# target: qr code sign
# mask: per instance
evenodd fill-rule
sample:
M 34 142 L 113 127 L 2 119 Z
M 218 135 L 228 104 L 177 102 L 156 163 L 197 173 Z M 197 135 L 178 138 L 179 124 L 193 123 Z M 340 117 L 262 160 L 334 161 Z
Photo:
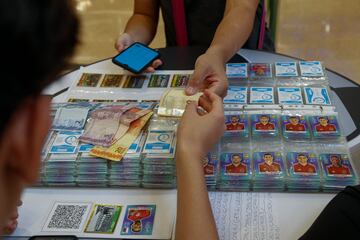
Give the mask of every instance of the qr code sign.
M 90 208 L 90 204 L 84 203 L 86 204 L 76 203 L 56 203 L 53 208 L 45 225 L 43 231 L 63 231 L 70 232 L 79 231 L 82 229 Z

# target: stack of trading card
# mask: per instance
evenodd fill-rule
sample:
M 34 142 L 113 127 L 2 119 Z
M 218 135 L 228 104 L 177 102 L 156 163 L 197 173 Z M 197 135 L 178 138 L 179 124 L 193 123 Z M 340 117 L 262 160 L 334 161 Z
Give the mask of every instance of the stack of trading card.
M 45 164 L 43 171 L 43 180 L 46 185 L 53 186 L 74 186 L 76 181 L 76 164 L 77 154 L 50 154 L 48 159 Z
M 175 131 L 173 130 L 150 130 L 149 131 L 144 145 L 143 152 L 145 156 L 143 160 L 143 173 L 142 186 L 148 188 L 171 188 L 175 187 L 176 177 L 176 169 L 175 165 L 174 154 L 176 142 Z
M 350 161 L 348 154 L 321 153 L 319 156 L 323 172 L 324 179 L 323 188 L 324 191 L 338 191 L 344 188 L 349 185 L 354 185 L 358 184 L 358 179 Z
M 311 152 L 287 152 L 287 162 L 289 177 L 287 182 L 287 186 L 289 191 L 300 191 L 300 192 L 304 191 L 308 192 L 310 191 L 314 191 L 318 192 L 320 190 L 321 178 L 321 171 L 319 167 L 318 160 L 315 153 Z
M 263 191 L 280 191 L 284 190 L 285 184 L 286 170 L 285 166 L 281 152 L 254 152 L 253 155 L 254 172 L 253 187 L 254 191 L 258 190 Z
M 97 187 L 106 186 L 108 181 L 107 182 L 108 170 L 108 163 L 103 159 L 92 156 L 87 152 L 83 152 L 79 155 L 79 159 L 77 165 L 77 177 L 76 181 L 79 186 Z
M 251 181 L 252 175 L 250 154 L 247 152 L 232 152 L 230 153 L 222 153 L 220 157 L 220 172 L 218 185 L 219 189 L 226 190 L 246 191 L 251 189 Z
M 146 136 L 143 131 L 138 137 L 135 141 L 130 147 L 127 153 L 121 161 L 117 162 L 112 161 L 109 173 L 109 186 L 134 187 L 140 187 L 141 183 L 142 175 L 141 156 L 141 152 L 144 142 Z
M 245 139 L 249 137 L 249 131 L 248 116 L 244 114 L 240 114 L 239 112 L 225 112 L 225 120 L 226 130 L 223 137 L 235 139 L 233 140 L 238 141 L 240 140 L 238 139 Z
M 219 147 L 217 144 L 212 150 L 212 151 L 208 153 L 206 157 L 204 157 L 203 161 L 204 177 L 205 175 L 206 184 L 209 190 L 215 189 L 217 181 L 218 168 L 219 156 Z
M 309 140 L 310 138 L 310 131 L 305 116 L 297 115 L 283 115 L 282 117 L 281 115 L 282 125 L 282 132 L 285 139 L 298 141 L 305 140 Z

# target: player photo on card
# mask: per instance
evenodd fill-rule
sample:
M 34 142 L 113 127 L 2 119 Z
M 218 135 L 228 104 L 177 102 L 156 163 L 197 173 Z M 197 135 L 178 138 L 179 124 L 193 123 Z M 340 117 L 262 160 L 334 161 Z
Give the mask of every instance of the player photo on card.
M 146 76 L 140 75 L 136 75 L 138 76 L 128 76 L 125 81 L 123 85 L 123 88 L 142 88 L 144 83 L 146 79 Z
M 310 176 L 319 175 L 319 170 L 317 157 L 316 157 L 315 153 L 303 152 L 289 152 L 287 155 L 288 161 L 288 165 L 290 174 L 293 175 Z
M 283 174 L 284 169 L 284 165 L 282 157 L 282 154 L 279 152 L 254 152 L 254 165 L 255 171 L 257 175 L 276 175 Z
M 174 74 L 171 83 L 171 87 L 185 87 L 188 83 L 191 76 L 190 74 Z
M 97 86 L 99 82 L 102 77 L 102 74 L 84 73 L 83 72 L 82 76 L 79 81 L 77 85 L 79 87 L 95 87 Z
M 205 177 L 214 176 L 215 176 L 216 172 L 216 167 L 217 163 L 216 159 L 213 159 L 211 153 L 208 153 L 206 157 L 203 158 L 203 168 Z
M 93 208 L 92 212 L 88 221 L 85 231 L 87 233 L 97 233 L 112 234 L 114 231 L 118 221 L 121 211 L 122 207 L 117 205 L 104 205 L 96 204 Z
M 156 205 L 128 205 L 126 211 L 124 219 L 122 226 L 121 235 L 152 235 L 154 224 Z
M 166 88 L 168 86 L 169 78 L 170 80 L 170 75 L 166 74 L 156 74 L 152 75 L 149 81 L 148 88 Z
M 252 133 L 254 137 L 258 137 L 265 136 L 270 137 L 270 136 L 274 137 L 278 136 L 278 119 L 277 115 L 271 114 L 253 114 L 252 116 L 251 114 L 252 128 Z
M 250 63 L 250 77 L 255 78 L 270 78 L 272 77 L 272 73 L 271 64 L 267 63 Z
M 78 232 L 82 230 L 84 226 L 87 217 L 90 210 L 91 204 L 89 203 L 62 203 L 57 202 L 54 205 L 44 225 L 43 230 L 45 232 Z
M 250 175 L 251 171 L 250 166 L 250 161 L 249 154 L 247 153 L 225 153 L 221 154 L 221 168 L 222 176 L 235 176 L 233 177 L 240 176 L 245 176 Z
M 339 137 L 341 136 L 341 132 L 339 126 L 336 116 L 310 116 L 309 119 L 312 131 L 313 134 L 315 138 L 330 138 Z
M 320 154 L 320 159 L 326 176 L 331 177 L 341 178 L 352 177 L 353 175 L 353 169 L 349 160 L 349 158 L 347 154 Z

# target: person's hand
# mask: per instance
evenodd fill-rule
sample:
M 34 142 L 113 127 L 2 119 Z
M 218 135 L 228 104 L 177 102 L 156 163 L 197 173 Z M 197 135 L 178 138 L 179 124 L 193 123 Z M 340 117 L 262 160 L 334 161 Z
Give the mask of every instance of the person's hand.
M 208 89 L 223 98 L 225 97 L 227 93 L 228 83 L 225 71 L 225 65 L 217 56 L 213 54 L 205 53 L 196 60 L 194 72 L 192 76 L 189 81 L 188 85 L 186 89 L 186 95 L 192 95 L 196 93 L 205 89 Z
M 178 128 L 178 147 L 179 151 L 187 151 L 199 158 L 206 156 L 213 146 L 222 136 L 225 130 L 225 122 L 222 98 L 209 90 L 205 90 L 204 95 L 199 98 L 199 106 L 203 107 L 206 111 L 206 113 L 198 110 L 198 103 L 194 102 L 189 102 L 187 105 Z
M 115 49 L 120 53 L 134 43 L 134 41 L 131 36 L 131 35 L 127 33 L 122 33 L 124 34 L 121 34 L 115 43 Z M 154 72 L 156 68 L 158 68 L 161 64 L 162 66 L 162 61 L 159 59 L 157 59 L 153 61 L 153 63 L 144 71 L 147 72 Z
M 18 223 L 18 217 L 19 217 L 18 213 L 18 209 L 16 208 L 15 212 L 11 215 L 10 219 L 6 224 L 3 230 L 3 233 L 7 235 L 11 234 L 16 230 Z M 23 205 L 22 204 L 21 200 L 18 205 L 19 206 Z

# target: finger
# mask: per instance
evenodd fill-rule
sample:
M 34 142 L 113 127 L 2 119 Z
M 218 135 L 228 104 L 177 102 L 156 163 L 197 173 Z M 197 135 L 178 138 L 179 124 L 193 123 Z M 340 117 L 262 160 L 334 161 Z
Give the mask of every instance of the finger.
M 205 96 L 210 100 L 212 108 L 211 111 L 207 111 L 209 112 L 213 112 L 214 111 L 220 113 L 218 112 L 223 112 L 223 102 L 222 98 L 218 96 L 218 95 L 214 93 L 209 90 L 205 90 L 204 93 Z
M 224 84 L 223 84 L 219 82 L 215 84 L 209 88 L 209 90 L 215 93 L 221 97 L 221 98 L 225 98 L 227 94 L 228 85 L 226 81 Z
M 206 110 L 208 112 L 210 112 L 212 108 L 212 105 L 209 99 L 204 95 L 202 95 L 199 99 L 199 106 L 200 106 Z
M 156 59 L 152 64 L 152 67 L 155 69 L 162 65 L 162 61 L 160 59 Z
M 151 73 L 155 72 L 155 69 L 154 68 L 150 66 L 151 67 L 146 68 L 145 72 L 147 73 Z
M 195 70 L 190 79 L 186 88 L 186 94 L 189 95 L 193 95 L 197 93 L 201 87 L 201 83 L 204 81 L 206 74 L 205 70 L 202 68 L 195 68 Z
M 191 118 L 195 113 L 197 117 L 199 115 L 197 111 L 197 106 L 198 106 L 196 102 L 194 101 L 188 101 L 186 106 L 185 109 L 182 119 L 184 119 Z

